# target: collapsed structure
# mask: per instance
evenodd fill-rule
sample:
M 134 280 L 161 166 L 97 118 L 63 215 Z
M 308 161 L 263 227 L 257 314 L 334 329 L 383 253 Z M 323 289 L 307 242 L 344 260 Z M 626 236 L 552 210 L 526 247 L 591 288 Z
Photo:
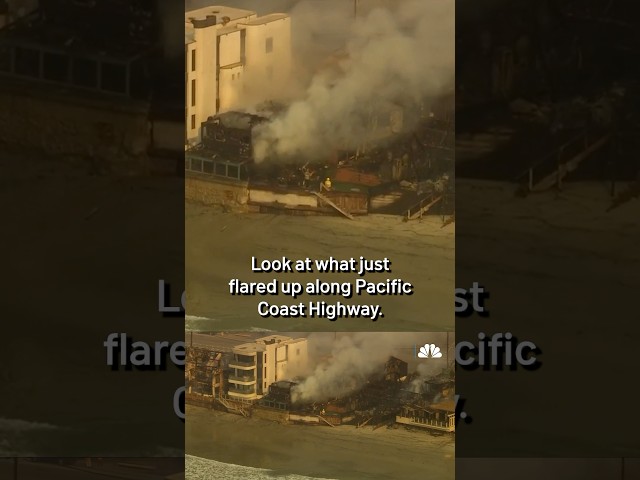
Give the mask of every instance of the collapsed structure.
M 296 391 L 305 379 L 294 375 L 306 364 L 306 339 L 293 339 L 282 336 L 261 337 L 245 343 L 237 343 L 248 340 L 245 336 L 229 334 L 213 335 L 211 345 L 195 345 L 187 348 L 187 403 L 250 417 L 300 425 L 321 425 L 335 427 L 342 425 L 369 426 L 374 428 L 403 426 L 438 433 L 453 433 L 455 429 L 454 382 L 452 373 L 444 371 L 438 375 L 428 378 L 417 373 L 410 373 L 407 362 L 391 356 L 381 369 L 368 377 L 363 385 L 357 385 L 345 395 L 323 401 L 302 401 Z
M 442 75 L 438 70 L 392 72 L 392 66 L 370 82 L 364 66 L 369 53 L 366 29 L 355 29 L 353 45 L 330 56 L 313 78 L 307 92 L 296 100 L 286 99 L 276 87 L 287 90 L 286 74 L 291 68 L 290 19 L 287 14 L 272 14 L 261 18 L 251 12 L 214 6 L 185 14 L 186 102 L 185 166 L 187 199 L 207 204 L 219 204 L 236 209 L 266 212 L 276 211 L 300 214 L 339 214 L 349 218 L 373 212 L 399 214 L 410 220 L 431 213 L 452 217 L 454 202 L 453 176 L 454 168 L 454 97 L 441 87 L 425 90 L 423 84 L 438 83 L 430 78 Z M 390 23 L 382 12 L 374 12 L 366 21 L 379 31 L 373 37 L 387 45 L 401 38 L 414 48 L 419 44 L 420 27 L 404 33 L 399 21 Z M 356 99 L 347 92 L 360 81 L 364 90 Z M 414 22 L 434 21 L 422 8 Z M 393 88 L 384 86 L 388 75 L 397 75 Z M 261 95 L 255 95 L 252 83 L 259 82 Z M 429 81 L 418 81 L 426 74 Z M 416 91 L 405 91 L 404 84 Z
M 187 194 L 191 199 L 208 202 L 202 193 L 194 192 L 196 186 L 214 193 L 215 189 L 241 193 L 240 197 L 232 193 L 236 205 L 252 208 L 258 211 L 284 211 L 301 213 L 332 214 L 338 212 L 346 216 L 373 213 L 396 213 L 412 220 L 425 214 L 437 204 L 433 211 L 446 216 L 453 215 L 454 197 L 453 173 L 454 153 L 454 130 L 453 119 L 447 116 L 436 118 L 431 114 L 418 120 L 418 125 L 409 131 L 394 133 L 360 150 L 331 151 L 324 154 L 313 154 L 316 158 L 303 163 L 297 158 L 255 162 L 254 128 L 269 121 L 269 117 L 241 112 L 230 111 L 213 116 L 201 124 L 202 143 L 187 149 L 186 156 Z

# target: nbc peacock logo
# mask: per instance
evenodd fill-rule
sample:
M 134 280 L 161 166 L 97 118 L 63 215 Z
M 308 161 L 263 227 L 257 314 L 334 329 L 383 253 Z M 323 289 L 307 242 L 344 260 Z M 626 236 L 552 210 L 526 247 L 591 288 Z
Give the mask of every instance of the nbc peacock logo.
M 419 348 L 417 355 L 418 358 L 425 358 L 423 359 L 432 358 L 442 358 L 442 353 L 439 347 L 434 344 L 427 343 Z

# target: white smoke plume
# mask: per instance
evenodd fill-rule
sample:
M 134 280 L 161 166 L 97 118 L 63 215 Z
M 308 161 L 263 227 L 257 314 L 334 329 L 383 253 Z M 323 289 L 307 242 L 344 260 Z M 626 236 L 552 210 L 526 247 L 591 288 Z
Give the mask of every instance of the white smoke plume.
M 391 7 L 374 9 L 351 23 L 343 61 L 339 62 L 337 71 L 324 70 L 314 76 L 302 99 L 292 102 L 284 114 L 254 130 L 254 152 L 257 162 L 272 157 L 291 157 L 308 158 L 313 155 L 323 157 L 335 149 L 354 149 L 371 135 L 370 117 L 376 109 L 390 105 L 403 107 L 414 106 L 423 100 L 436 97 L 449 91 L 453 85 L 455 70 L 455 43 L 454 38 L 455 8 L 453 0 L 400 0 Z M 291 22 L 297 22 L 294 10 Z
M 353 393 L 363 386 L 372 375 L 378 372 L 382 373 L 386 362 L 391 355 L 411 363 L 413 355 L 413 345 L 421 339 L 422 334 L 410 333 L 394 333 L 364 332 L 366 333 L 343 334 L 336 337 L 330 334 L 313 334 L 309 337 L 310 359 L 329 356 L 324 361 L 320 361 L 309 375 L 292 390 L 292 402 L 306 402 L 323 401 Z M 446 344 L 446 334 L 430 334 L 431 341 Z M 446 362 L 434 359 L 440 366 L 439 371 L 446 366 Z

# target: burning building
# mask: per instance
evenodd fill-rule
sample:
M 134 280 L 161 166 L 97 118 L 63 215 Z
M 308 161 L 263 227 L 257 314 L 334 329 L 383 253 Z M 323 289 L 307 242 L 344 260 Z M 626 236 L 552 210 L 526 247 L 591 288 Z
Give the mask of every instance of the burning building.
M 294 338 L 277 335 L 262 337 L 256 334 L 229 334 L 192 335 L 191 346 L 187 350 L 187 401 L 191 404 L 223 409 L 230 413 L 285 423 L 332 426 L 347 425 L 376 428 L 400 426 L 452 433 L 454 381 L 447 371 L 434 376 L 432 367 L 425 369 L 422 364 L 412 373 L 407 362 L 394 356 L 373 358 L 360 353 L 373 345 L 371 336 L 363 336 L 364 344 L 346 336 L 333 353 L 313 369 L 309 370 L 306 338 Z
M 215 152 L 224 159 L 245 160 L 253 160 L 252 130 L 255 126 L 265 121 L 266 118 L 256 115 L 238 112 L 226 112 L 210 118 L 202 124 L 202 146 Z
M 290 402 L 283 389 L 295 385 L 285 380 L 307 368 L 307 340 L 303 338 L 294 338 L 278 335 L 265 337 L 237 334 L 197 335 L 194 346 L 192 333 L 191 344 L 187 349 L 186 374 L 187 402 L 198 406 L 222 407 L 228 411 L 248 414 L 249 405 L 270 393 L 276 402 Z
M 453 399 L 453 380 L 444 375 L 428 379 L 416 374 L 408 374 L 408 363 L 391 356 L 382 369 L 374 373 L 359 387 L 341 396 L 322 401 L 300 401 L 296 391 L 300 386 L 300 382 L 280 381 L 272 384 L 267 395 L 254 405 L 251 415 L 284 423 L 293 423 L 311 425 L 329 425 L 333 427 L 348 424 L 360 427 L 369 426 L 374 428 L 391 427 L 397 424 L 412 428 L 416 427 L 437 432 L 453 432 L 455 425 L 455 411 Z
M 429 379 L 418 377 L 412 381 L 408 388 L 404 392 L 404 401 L 395 418 L 396 423 L 411 427 L 423 428 L 428 430 L 451 433 L 455 431 L 454 381 L 446 375 L 440 375 Z
M 326 51 L 314 66 L 299 55 L 296 68 L 309 71 L 311 78 L 297 82 L 279 82 L 289 95 L 278 97 L 269 87 L 273 76 L 292 61 L 279 56 L 284 44 L 277 41 L 279 33 L 289 40 L 289 18 L 277 14 L 267 15 L 262 21 L 249 11 L 234 11 L 220 27 L 221 6 L 186 13 L 186 80 L 187 197 L 193 200 L 264 212 L 279 211 L 300 214 L 341 214 L 348 218 L 373 212 L 401 214 L 412 220 L 428 213 L 453 214 L 453 141 L 454 137 L 453 60 L 453 2 L 438 4 L 416 0 L 402 0 L 397 6 L 372 10 L 356 20 L 344 21 L 344 45 L 332 54 Z M 286 100 L 287 104 L 270 115 L 255 115 L 264 100 Z M 317 12 L 309 19 L 298 17 L 294 8 L 291 21 L 299 23 L 300 31 L 322 22 L 322 12 Z M 269 29 L 279 24 L 270 43 L 268 35 L 261 41 L 248 41 L 258 23 Z M 260 84 L 262 97 L 252 94 L 246 83 L 252 75 L 265 75 Z M 218 179 L 225 183 L 224 195 L 214 192 Z M 431 49 L 428 62 L 415 62 L 415 58 L 424 58 L 426 49 Z M 237 73 L 224 81 L 227 66 Z M 217 43 L 218 53 L 203 53 Z M 265 60 L 265 68 L 247 65 Z M 210 65 L 206 68 L 199 55 L 205 55 Z M 291 44 L 303 51 L 304 45 Z M 230 80 L 228 89 L 221 83 Z M 232 89 L 242 84 L 241 92 Z
M 185 12 L 185 144 L 198 144 L 202 140 L 200 129 L 202 124 L 219 113 L 254 105 L 277 96 L 279 87 L 288 83 L 291 65 L 290 19 L 288 15 L 276 13 L 260 17 L 252 11 L 220 6 L 211 6 Z

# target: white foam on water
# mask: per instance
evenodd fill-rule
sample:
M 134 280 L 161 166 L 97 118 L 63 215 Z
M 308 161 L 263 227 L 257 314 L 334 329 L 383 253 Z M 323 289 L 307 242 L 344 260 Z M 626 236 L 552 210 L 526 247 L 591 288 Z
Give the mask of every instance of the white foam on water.
M 249 480 L 336 480 L 334 479 L 325 479 L 317 477 L 312 477 L 294 474 L 279 474 L 272 470 L 229 464 L 190 455 L 185 455 L 186 478 L 190 480 L 232 480 L 236 479 Z
M 190 315 L 186 315 L 185 317 L 186 321 L 191 321 L 195 322 L 202 321 L 210 321 L 214 322 L 217 321 L 217 320 L 206 317 L 200 316 Z
M 0 432 L 11 432 L 18 433 L 47 430 L 55 430 L 60 428 L 57 426 L 45 423 L 35 422 L 16 419 L 0 418 Z

